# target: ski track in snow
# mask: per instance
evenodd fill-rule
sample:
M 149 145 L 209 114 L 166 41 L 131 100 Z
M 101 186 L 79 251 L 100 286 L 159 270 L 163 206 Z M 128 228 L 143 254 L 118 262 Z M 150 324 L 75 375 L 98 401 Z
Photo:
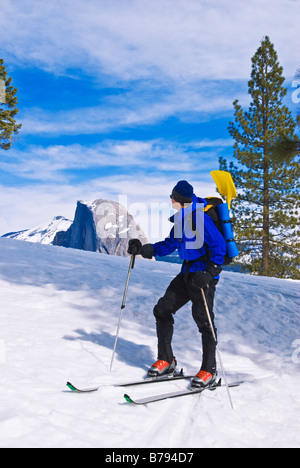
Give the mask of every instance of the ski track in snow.
M 179 269 L 179 265 L 137 259 L 131 276 L 113 370 L 108 372 L 129 264 L 129 259 L 1 238 L 0 243 L 0 295 L 1 299 L 0 332 L 0 447 L 76 447 L 133 448 L 272 447 L 300 447 L 300 288 L 300 282 L 258 277 L 224 271 L 217 290 L 215 308 L 220 348 L 229 382 L 245 379 L 243 386 L 231 389 L 234 411 L 230 407 L 225 387 L 215 391 L 142 406 L 131 405 L 122 398 L 125 392 L 137 397 L 185 388 L 189 382 L 177 381 L 124 389 L 110 386 L 111 382 L 120 382 L 144 378 L 147 368 L 156 360 L 156 337 L 153 307 Z M 201 339 L 187 304 L 175 317 L 174 351 L 180 368 L 189 374 L 198 372 L 201 361 Z M 68 379 L 80 388 L 103 384 L 97 393 L 82 395 L 71 393 L 65 385 Z

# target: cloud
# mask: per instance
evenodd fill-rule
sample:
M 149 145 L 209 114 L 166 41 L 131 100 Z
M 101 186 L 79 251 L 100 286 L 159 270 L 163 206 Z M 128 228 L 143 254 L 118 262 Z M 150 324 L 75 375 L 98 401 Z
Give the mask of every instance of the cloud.
M 69 186 L 61 186 L 59 183 L 57 186 L 37 185 L 30 186 L 10 187 L 0 185 L 0 235 L 7 233 L 31 228 L 53 218 L 52 217 L 61 215 L 68 217 L 72 217 L 74 212 L 76 200 L 76 190 Z
M 30 228 L 45 222 L 55 216 L 61 215 L 73 220 L 77 199 L 92 200 L 98 198 L 106 198 L 120 202 L 135 216 L 149 238 L 166 236 L 170 224 L 162 222 L 169 217 L 161 214 L 161 207 L 169 204 L 169 195 L 176 182 L 184 178 L 190 181 L 199 195 L 206 196 L 215 194 L 214 182 L 209 178 L 209 171 L 218 168 L 215 163 L 217 154 L 232 144 L 231 139 L 219 139 L 213 140 L 205 139 L 186 144 L 161 140 L 141 141 L 122 141 L 106 140 L 101 143 L 87 147 L 76 144 L 67 146 L 57 145 L 46 147 L 32 145 L 25 151 L 12 149 L 5 159 L 0 159 L 0 169 L 5 176 L 1 180 L 15 178 L 15 187 L 2 183 L 0 187 L 0 234 Z
M 205 81 L 196 85 L 187 85 L 183 87 L 171 86 L 167 89 L 148 86 L 145 82 L 143 90 L 139 87 L 124 91 L 116 96 L 108 96 L 100 103 L 93 106 L 59 110 L 51 110 L 34 107 L 22 109 L 20 113 L 20 119 L 22 123 L 22 135 L 73 135 L 106 134 L 115 130 L 136 128 L 147 125 L 155 125 L 166 120 L 171 116 L 183 122 L 202 122 L 209 121 L 213 115 L 224 116 L 232 116 L 233 107 L 232 103 L 237 97 L 242 105 L 247 105 L 249 101 L 245 84 L 239 82 L 222 84 L 214 81 L 210 82 Z
M 4 58 L 8 58 L 9 66 L 28 67 L 38 67 L 54 74 L 69 76 L 77 80 L 84 74 L 92 77 L 94 87 L 104 88 L 110 85 L 120 92 L 106 96 L 100 104 L 70 109 L 56 108 L 54 112 L 37 107 L 37 102 L 30 108 L 21 107 L 19 117 L 23 124 L 22 135 L 69 135 L 106 133 L 119 129 L 156 124 L 174 115 L 183 122 L 208 120 L 212 114 L 225 115 L 232 114 L 232 101 L 238 97 L 242 105 L 248 102 L 245 81 L 250 77 L 251 59 L 264 35 L 269 34 L 279 52 L 279 58 L 288 76 L 293 76 L 299 61 L 295 44 L 298 33 L 297 3 L 291 0 L 252 0 L 248 2 L 216 0 L 209 1 L 203 0 L 116 0 L 112 1 L 102 0 L 55 0 L 43 3 L 43 8 L 37 8 L 34 0 L 1 0 L 2 15 L 0 19 L 0 40 Z
M 166 83 L 171 80 L 181 84 L 195 82 L 201 79 L 248 79 L 250 69 L 250 58 L 255 52 L 263 36 L 268 34 L 273 41 L 288 75 L 292 76 L 298 64 L 297 46 L 299 35 L 299 4 L 292 0 L 251 0 L 247 2 L 218 0 L 151 0 L 116 0 L 112 1 L 102 0 L 55 0 L 43 3 L 43 8 L 38 8 L 33 0 L 2 0 L 1 4 L 0 35 L 2 47 L 12 58 L 29 66 L 35 65 L 56 73 L 66 73 L 72 68 L 78 67 L 98 76 L 119 82 L 146 79 Z
M 104 178 L 100 177 L 77 184 L 58 183 L 46 184 L 36 184 L 27 186 L 11 187 L 0 185 L 0 236 L 6 233 L 32 228 L 60 215 L 72 220 L 74 216 L 77 200 L 90 201 L 100 198 L 113 200 L 122 204 L 134 217 L 141 226 L 149 240 L 156 241 L 165 237 L 170 229 L 169 217 L 171 208 L 169 195 L 173 187 L 181 177 L 166 173 L 153 175 L 139 173 L 126 175 L 112 175 Z M 200 196 L 210 196 L 215 194 L 215 187 L 212 181 L 201 181 L 201 175 L 188 178 L 195 188 L 195 192 Z
M 47 147 L 36 145 L 28 146 L 25 150 L 11 149 L 9 155 L 4 154 L 0 160 L 0 170 L 20 180 L 23 185 L 31 181 L 50 183 L 58 183 L 67 184 L 73 181 L 88 179 L 93 180 L 103 171 L 105 177 L 111 173 L 117 171 L 121 177 L 129 171 L 134 173 L 149 174 L 170 173 L 176 177 L 180 174 L 190 177 L 194 172 L 196 166 L 202 172 L 213 165 L 221 151 L 233 145 L 231 138 L 211 140 L 207 139 L 197 140 L 186 143 L 157 139 L 145 141 L 131 140 L 118 141 L 108 139 L 94 145 L 86 146 L 78 144 L 66 145 L 51 145 Z
M 88 0 L 55 0 L 43 3 L 43 8 L 37 8 L 34 0 L 1 0 L 0 39 L 4 57 L 11 66 L 26 67 L 38 67 L 55 75 L 66 75 L 79 81 L 83 74 L 92 78 L 94 87 L 104 88 L 110 86 L 119 92 L 106 96 L 101 103 L 91 106 L 63 109 L 57 104 L 55 112 L 37 107 L 37 102 L 30 108 L 21 107 L 19 117 L 23 124 L 22 135 L 72 135 L 103 134 L 116 130 L 156 124 L 174 116 L 185 122 L 196 122 L 208 120 L 213 114 L 226 115 L 232 114 L 232 101 L 238 97 L 242 105 L 248 102 L 245 81 L 250 77 L 251 59 L 264 35 L 269 34 L 279 53 L 279 59 L 287 76 L 293 76 L 299 63 L 296 46 L 299 22 L 298 3 L 292 0 L 251 0 L 247 2 L 218 0 L 152 0 Z
M 207 122 L 214 118 L 232 116 L 232 101 L 238 97 L 242 106 L 248 104 L 247 81 L 250 75 L 251 59 L 264 35 L 268 34 L 275 46 L 286 77 L 292 77 L 299 66 L 298 48 L 299 38 L 299 2 L 292 0 L 250 0 L 246 2 L 221 0 L 53 0 L 38 7 L 34 0 L 1 0 L 0 31 L 1 54 L 13 75 L 13 68 L 43 69 L 53 76 L 63 76 L 77 81 L 86 76 L 94 90 L 113 89 L 93 105 L 74 102 L 71 107 L 64 107 L 59 100 L 44 106 L 34 101 L 31 107 L 20 106 L 18 117 L 23 124 L 22 133 L 24 139 L 0 159 L 0 168 L 4 173 L 5 180 L 0 188 L 0 230 L 4 232 L 30 227 L 56 215 L 72 217 L 77 199 L 91 199 L 99 197 L 118 199 L 119 194 L 127 195 L 131 204 L 137 201 L 158 203 L 168 197 L 170 188 L 180 178 L 187 178 L 202 194 L 209 195 L 214 187 L 208 177 L 209 170 L 216 169 L 218 156 L 232 145 L 231 139 L 197 139 L 193 135 L 188 143 L 176 141 L 176 133 L 168 139 L 158 138 L 144 141 L 142 134 L 135 133 L 140 141 L 127 138 L 125 131 L 120 142 L 114 139 L 113 132 L 134 129 L 161 124 L 171 116 L 184 123 Z M 72 144 L 46 144 L 23 145 L 37 137 L 56 137 L 64 135 L 74 136 L 74 141 L 82 142 L 78 135 L 94 135 L 100 142 L 94 145 Z M 9 180 L 17 185 L 9 188 Z

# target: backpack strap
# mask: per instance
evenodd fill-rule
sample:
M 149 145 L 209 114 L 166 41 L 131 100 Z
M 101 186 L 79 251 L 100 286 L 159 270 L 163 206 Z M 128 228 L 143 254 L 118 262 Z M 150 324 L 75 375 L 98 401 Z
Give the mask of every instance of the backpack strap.
M 206 254 L 199 257 L 199 258 L 192 260 L 184 260 L 182 266 L 181 272 L 183 273 L 183 270 L 185 266 L 184 280 L 185 278 L 186 280 L 188 276 L 190 271 L 191 266 L 195 263 L 199 261 L 204 262 L 208 262 L 210 258 L 209 251 L 207 246 L 205 243 L 205 245 L 207 252 Z

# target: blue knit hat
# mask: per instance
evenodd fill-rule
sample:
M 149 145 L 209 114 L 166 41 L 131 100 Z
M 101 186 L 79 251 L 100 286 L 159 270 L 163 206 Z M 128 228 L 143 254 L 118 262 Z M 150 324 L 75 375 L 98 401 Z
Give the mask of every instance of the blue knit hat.
M 172 192 L 172 196 L 174 200 L 180 203 L 191 203 L 193 199 L 194 188 L 193 190 L 193 188 L 187 181 L 183 180 L 179 181 L 173 189 Z

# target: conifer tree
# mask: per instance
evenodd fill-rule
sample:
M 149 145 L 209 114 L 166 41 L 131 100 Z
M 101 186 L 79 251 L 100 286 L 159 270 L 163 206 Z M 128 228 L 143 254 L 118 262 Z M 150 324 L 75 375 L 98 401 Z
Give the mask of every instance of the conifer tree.
M 18 108 L 16 106 L 18 102 L 17 95 L 17 88 L 12 86 L 12 78 L 7 76 L 7 74 L 4 63 L 4 59 L 0 59 L 0 82 L 1 86 L 0 101 L 0 148 L 7 150 L 11 148 L 12 142 L 18 134 L 22 124 L 17 124 L 15 118 L 18 112 Z
M 268 36 L 265 36 L 252 59 L 251 79 L 248 83 L 249 93 L 252 99 L 248 111 L 244 111 L 237 100 L 234 103 L 234 122 L 229 122 L 229 132 L 234 139 L 234 156 L 238 162 L 237 166 L 232 161 L 229 166 L 225 158 L 220 158 L 220 169 L 231 172 L 238 190 L 238 197 L 232 205 L 236 234 L 242 252 L 241 257 L 243 265 L 253 273 L 268 276 L 299 278 L 300 253 L 299 236 L 299 210 L 300 206 L 299 193 L 299 157 L 295 153 L 287 158 L 276 158 L 272 151 L 276 142 L 283 137 L 293 142 L 300 141 L 295 133 L 296 123 L 293 119 L 289 110 L 282 102 L 287 90 L 283 87 L 284 79 L 275 49 Z
M 274 157 L 280 160 L 284 160 L 289 161 L 294 158 L 294 156 L 300 153 L 300 141 L 290 139 L 284 135 L 281 136 L 275 144 L 273 148 L 272 153 Z M 295 78 L 296 82 L 300 83 L 300 67 L 296 73 Z M 300 111 L 298 108 L 298 114 L 296 119 L 299 129 L 300 127 Z

